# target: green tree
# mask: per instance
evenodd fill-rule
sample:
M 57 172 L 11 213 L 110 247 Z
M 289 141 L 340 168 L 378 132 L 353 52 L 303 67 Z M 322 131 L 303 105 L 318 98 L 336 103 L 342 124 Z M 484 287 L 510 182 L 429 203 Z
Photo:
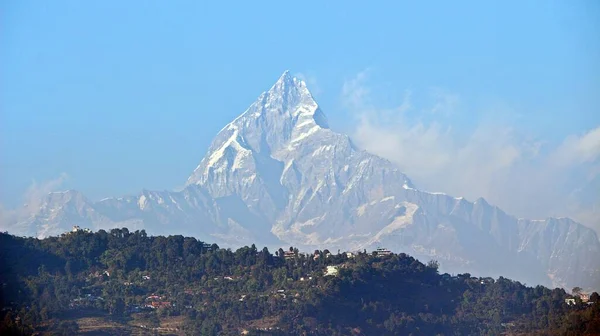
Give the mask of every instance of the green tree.
M 122 297 L 118 297 L 110 299 L 109 304 L 109 313 L 117 317 L 122 317 L 125 312 L 125 302 Z
M 273 271 L 273 279 L 275 283 L 276 286 L 282 286 L 286 283 L 287 277 L 287 271 L 285 267 L 281 267 L 276 269 Z
M 439 262 L 436 260 L 431 260 L 427 263 L 427 267 L 436 271 L 437 272 L 439 268 Z

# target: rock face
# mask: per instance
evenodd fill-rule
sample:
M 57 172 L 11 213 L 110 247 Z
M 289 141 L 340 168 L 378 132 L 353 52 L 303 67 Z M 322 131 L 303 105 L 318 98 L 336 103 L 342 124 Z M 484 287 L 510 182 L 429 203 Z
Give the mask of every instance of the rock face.
M 330 131 L 326 118 L 304 83 L 285 72 L 270 90 L 264 93 L 241 115 L 223 128 L 214 139 L 206 155 L 188 179 L 185 190 L 177 192 L 143 191 L 140 195 L 92 202 L 76 191 L 49 194 L 41 207 L 30 217 L 15 224 L 14 229 L 20 233 L 43 236 L 60 234 L 74 225 L 96 229 L 127 226 L 130 230 L 145 228 L 151 234 L 184 234 L 228 246 L 237 246 L 255 243 L 275 247 L 294 245 L 306 249 L 323 248 L 348 250 L 371 249 L 382 246 L 398 252 L 406 252 L 424 260 L 438 259 L 444 271 L 511 277 L 528 283 L 569 287 L 600 288 L 600 243 L 594 231 L 567 218 L 538 220 L 517 219 L 482 199 L 472 202 L 443 194 L 422 192 L 389 161 L 356 148 L 348 136 Z

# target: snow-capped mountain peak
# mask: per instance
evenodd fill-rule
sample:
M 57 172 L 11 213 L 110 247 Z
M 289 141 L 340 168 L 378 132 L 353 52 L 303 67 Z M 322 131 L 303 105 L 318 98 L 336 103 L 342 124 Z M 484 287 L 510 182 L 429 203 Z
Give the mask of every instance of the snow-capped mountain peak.
M 600 251 L 600 243 L 594 231 L 570 220 L 549 219 L 537 221 L 514 218 L 481 198 L 474 202 L 440 193 L 420 191 L 393 163 L 353 146 L 348 136 L 329 130 L 326 118 L 304 82 L 285 71 L 268 91 L 263 92 L 249 108 L 218 132 L 204 157 L 188 179 L 184 189 L 177 192 L 144 191 L 139 195 L 92 202 L 74 193 L 50 194 L 39 212 L 20 224 L 20 228 L 31 227 L 33 232 L 41 236 L 55 233 L 74 224 L 92 228 L 123 226 L 149 229 L 149 233 L 197 235 L 201 239 L 231 246 L 254 243 L 276 247 L 293 245 L 304 249 L 321 248 L 353 250 L 384 246 L 398 252 L 406 252 L 426 261 L 433 258 L 439 260 L 444 270 L 494 276 L 503 275 L 531 283 L 594 287 L 600 279 L 600 267 L 595 260 Z
M 212 143 L 207 154 L 187 181 L 187 185 L 194 184 L 204 184 L 210 177 L 223 172 L 232 172 L 246 168 L 254 169 L 253 161 L 257 155 L 272 157 L 281 151 L 294 151 L 301 142 L 309 141 L 311 137 L 328 129 L 327 119 L 320 109 L 306 85 L 304 81 L 291 75 L 289 71 L 285 71 L 271 88 L 267 91 L 262 93 L 250 107 L 221 130 Z

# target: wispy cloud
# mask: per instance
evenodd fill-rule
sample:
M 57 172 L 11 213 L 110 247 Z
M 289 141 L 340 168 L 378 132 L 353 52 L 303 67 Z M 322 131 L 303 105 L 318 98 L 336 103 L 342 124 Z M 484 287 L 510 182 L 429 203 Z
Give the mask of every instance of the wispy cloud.
M 556 164 L 563 165 L 571 163 L 576 163 L 580 164 L 593 162 L 597 161 L 600 156 L 600 127 L 598 127 L 580 135 L 572 135 L 568 137 L 556 151 L 554 157 Z
M 364 84 L 370 72 L 370 69 L 365 69 L 357 74 L 355 77 L 348 80 L 343 83 L 342 90 L 342 101 L 345 105 L 349 107 L 356 108 L 364 110 L 370 105 L 370 95 L 371 95 L 369 87 Z
M 56 178 L 45 181 L 39 183 L 34 180 L 29 187 L 25 193 L 24 198 L 25 203 L 29 208 L 33 208 L 37 209 L 40 205 L 46 195 L 51 192 L 55 191 L 62 186 L 67 179 L 68 179 L 68 175 L 66 173 L 62 173 Z
M 313 74 L 309 72 L 307 73 L 306 73 L 299 72 L 294 74 L 294 76 L 305 82 L 308 87 L 313 95 L 318 95 L 322 93 L 323 92 L 318 82 L 317 77 Z
M 600 231 L 600 125 L 582 134 L 569 136 L 559 145 L 553 147 L 539 140 L 529 138 L 525 130 L 510 122 L 501 123 L 481 121 L 468 130 L 452 123 L 453 114 L 460 113 L 461 99 L 458 95 L 439 89 L 432 90 L 426 109 L 414 105 L 411 92 L 405 92 L 403 102 L 395 108 L 380 108 L 374 103 L 368 83 L 368 71 L 358 74 L 343 85 L 342 99 L 347 108 L 358 118 L 353 137 L 359 146 L 394 162 L 423 189 L 443 192 L 472 199 L 483 197 L 512 214 L 527 217 L 568 216 Z M 427 114 L 427 118 L 408 117 L 416 111 Z
M 430 93 L 433 99 L 434 103 L 433 107 L 431 108 L 431 112 L 436 115 L 440 115 L 449 116 L 453 114 L 458 106 L 460 102 L 459 96 L 455 94 L 449 92 L 440 88 L 432 88 Z
M 6 230 L 11 226 L 39 210 L 45 197 L 51 192 L 58 190 L 68 178 L 67 173 L 63 173 L 56 178 L 39 183 L 34 180 L 26 191 L 23 197 L 23 202 L 24 206 L 16 209 L 9 210 L 0 205 L 0 230 Z

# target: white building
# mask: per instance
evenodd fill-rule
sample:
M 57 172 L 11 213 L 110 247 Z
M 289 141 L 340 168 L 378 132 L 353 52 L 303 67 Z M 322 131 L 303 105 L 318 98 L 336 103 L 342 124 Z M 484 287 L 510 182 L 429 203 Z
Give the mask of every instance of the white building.
M 336 266 L 327 266 L 327 268 L 324 275 L 327 276 L 336 276 L 338 273 L 338 267 Z
M 376 252 L 375 250 L 377 256 L 386 256 L 391 254 L 392 252 L 384 248 L 380 248 L 382 247 L 378 248 L 377 247 Z

